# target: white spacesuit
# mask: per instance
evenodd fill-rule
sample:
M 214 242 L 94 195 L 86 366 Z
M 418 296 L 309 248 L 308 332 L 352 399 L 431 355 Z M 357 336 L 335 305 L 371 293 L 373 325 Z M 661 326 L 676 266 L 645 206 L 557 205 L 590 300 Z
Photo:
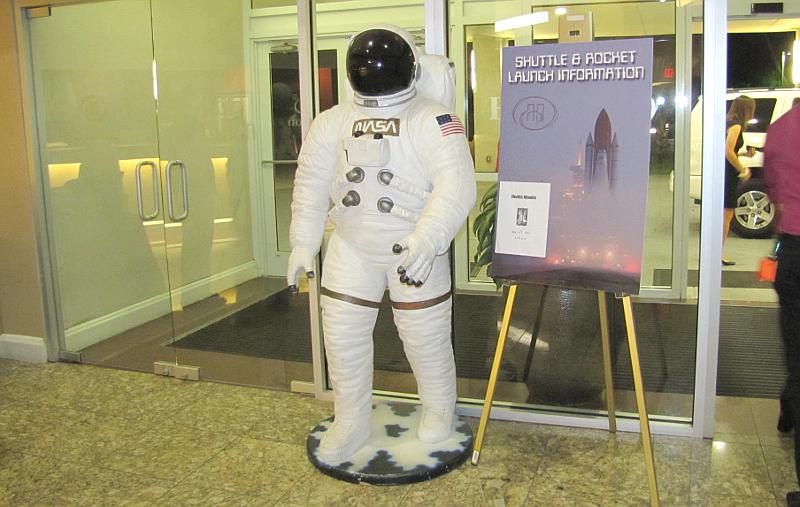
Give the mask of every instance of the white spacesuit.
M 301 149 L 294 187 L 290 240 L 292 248 L 287 277 L 289 285 L 296 287 L 299 271 L 312 272 L 314 257 L 319 250 L 328 216 L 335 224 L 323 263 L 321 302 L 326 354 L 335 398 L 335 422 L 320 442 L 319 459 L 332 464 L 345 461 L 369 440 L 373 362 L 373 330 L 384 291 L 389 290 L 395 323 L 417 381 L 423 411 L 417 434 L 421 441 L 431 443 L 446 439 L 452 431 L 456 392 L 455 369 L 450 336 L 452 303 L 448 249 L 474 204 L 476 192 L 472 162 L 463 127 L 447 106 L 419 95 L 416 85 L 426 70 L 420 69 L 421 53 L 408 32 L 394 26 L 381 26 L 362 31 L 351 40 L 347 57 L 348 78 L 355 93 L 354 100 L 325 111 L 315 119 Z M 440 89 L 427 94 L 437 98 L 449 95 Z M 449 68 L 445 61 L 430 68 Z

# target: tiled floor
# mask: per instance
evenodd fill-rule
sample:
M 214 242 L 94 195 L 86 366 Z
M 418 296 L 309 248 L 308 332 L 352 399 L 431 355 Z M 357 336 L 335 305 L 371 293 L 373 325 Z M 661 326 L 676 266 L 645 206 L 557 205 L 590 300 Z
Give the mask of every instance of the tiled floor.
M 395 487 L 355 486 L 320 475 L 306 460 L 304 442 L 308 429 L 331 412 L 330 405 L 300 395 L 204 382 L 191 383 L 139 373 L 67 364 L 28 365 L 0 359 L 0 505 L 301 505 L 428 505 L 432 506 L 577 505 L 648 505 L 639 435 L 541 426 L 496 421 L 491 424 L 479 467 L 466 466 L 428 483 Z M 785 505 L 785 491 L 797 488 L 791 457 L 791 440 L 776 434 L 777 403 L 770 400 L 723 398 L 718 399 L 718 435 L 714 441 L 655 436 L 656 465 L 663 505 L 719 505 L 766 506 Z

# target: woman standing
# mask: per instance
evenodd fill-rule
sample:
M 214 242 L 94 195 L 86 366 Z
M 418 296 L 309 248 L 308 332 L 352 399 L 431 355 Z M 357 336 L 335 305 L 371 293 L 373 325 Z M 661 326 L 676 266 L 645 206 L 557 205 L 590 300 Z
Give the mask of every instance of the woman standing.
M 751 97 L 740 95 L 733 101 L 727 114 L 726 121 L 725 167 L 723 236 L 723 249 L 726 241 L 737 204 L 737 188 L 739 181 L 744 182 L 748 181 L 751 176 L 750 169 L 741 164 L 738 153 L 743 144 L 743 133 L 749 121 L 754 117 L 755 107 L 755 102 Z M 748 147 L 745 157 L 753 157 L 755 153 L 754 147 Z M 727 260 L 723 255 L 722 264 L 726 266 L 734 266 L 735 262 Z

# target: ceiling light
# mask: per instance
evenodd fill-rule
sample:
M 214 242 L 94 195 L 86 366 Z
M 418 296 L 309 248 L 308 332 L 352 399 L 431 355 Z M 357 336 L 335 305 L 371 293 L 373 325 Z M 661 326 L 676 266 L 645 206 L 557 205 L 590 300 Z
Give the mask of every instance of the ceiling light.
M 549 13 L 545 11 L 539 11 L 533 13 L 500 20 L 495 23 L 495 32 L 500 32 L 517 28 L 521 28 L 531 26 L 538 24 L 545 23 L 549 20 Z

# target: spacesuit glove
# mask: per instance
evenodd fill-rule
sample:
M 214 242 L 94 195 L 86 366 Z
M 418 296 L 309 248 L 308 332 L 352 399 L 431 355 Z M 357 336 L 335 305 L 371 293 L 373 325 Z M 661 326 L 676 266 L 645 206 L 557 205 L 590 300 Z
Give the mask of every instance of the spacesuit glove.
M 397 271 L 401 282 L 413 286 L 420 286 L 426 281 L 431 272 L 436 255 L 435 249 L 429 242 L 417 235 L 412 233 L 401 240 L 393 246 L 394 253 L 399 254 L 406 250 L 407 252 L 405 257 L 398 267 Z
M 298 288 L 298 283 L 299 273 L 301 270 L 305 271 L 308 278 L 314 278 L 314 260 L 315 252 L 308 248 L 298 246 L 293 249 L 289 257 L 287 275 L 287 281 L 290 291 L 297 292 Z

